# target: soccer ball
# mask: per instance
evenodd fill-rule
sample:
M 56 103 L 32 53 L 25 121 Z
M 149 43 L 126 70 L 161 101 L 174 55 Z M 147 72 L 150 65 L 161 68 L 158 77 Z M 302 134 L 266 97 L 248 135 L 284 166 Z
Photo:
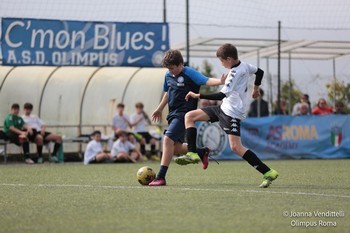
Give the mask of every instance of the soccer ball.
M 156 175 L 152 168 L 147 166 L 143 166 L 145 167 L 141 167 L 137 172 L 137 178 L 138 182 L 142 185 L 147 185 L 154 180 Z

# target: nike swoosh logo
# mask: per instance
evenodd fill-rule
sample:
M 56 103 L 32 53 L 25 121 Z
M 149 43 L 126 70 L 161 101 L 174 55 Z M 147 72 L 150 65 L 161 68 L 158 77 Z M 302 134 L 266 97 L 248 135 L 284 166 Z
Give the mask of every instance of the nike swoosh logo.
M 127 62 L 129 64 L 134 63 L 140 60 L 146 56 L 143 56 L 145 55 L 133 58 L 130 56 L 128 57 Z

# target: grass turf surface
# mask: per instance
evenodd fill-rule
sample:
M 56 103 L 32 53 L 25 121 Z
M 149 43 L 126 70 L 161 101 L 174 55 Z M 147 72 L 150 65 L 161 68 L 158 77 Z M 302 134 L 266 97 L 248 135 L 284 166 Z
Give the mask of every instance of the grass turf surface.
M 167 177 L 168 187 L 149 187 L 139 185 L 136 179 L 136 173 L 139 167 L 148 165 L 158 172 L 159 163 L 82 165 L 74 163 L 69 164 L 17 165 L 0 165 L 0 208 L 0 232 L 154 232 L 216 232 L 350 232 L 350 183 L 349 174 L 350 160 L 284 160 L 282 161 L 266 161 L 267 164 L 278 171 L 281 176 L 267 189 L 258 188 L 262 176 L 243 161 L 225 161 L 217 165 L 211 161 L 208 170 L 203 171 L 200 165 L 179 166 L 174 163 L 171 164 Z M 285 217 L 293 212 L 314 215 L 314 211 L 343 211 L 344 217 Z M 336 223 L 336 226 L 320 226 L 320 221 Z M 313 226 L 315 221 L 317 226 L 305 227 L 306 221 Z

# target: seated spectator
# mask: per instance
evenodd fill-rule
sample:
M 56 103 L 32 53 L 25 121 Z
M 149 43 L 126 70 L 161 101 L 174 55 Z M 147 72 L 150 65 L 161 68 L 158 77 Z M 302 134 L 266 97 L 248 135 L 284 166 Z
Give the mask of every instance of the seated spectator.
M 128 141 L 128 133 L 124 131 L 119 131 L 118 134 L 118 138 L 114 143 L 111 152 L 111 156 L 113 160 L 123 162 L 130 162 L 135 163 L 143 160 L 143 157 L 141 153 L 136 149 L 135 145 Z
M 303 94 L 300 99 L 300 102 L 296 103 L 293 107 L 292 111 L 292 115 L 296 116 L 297 115 L 304 115 L 300 113 L 301 109 L 301 106 L 304 102 L 307 105 L 309 114 L 311 114 L 311 107 L 309 99 L 309 95 L 307 94 Z
M 344 110 L 344 103 L 340 101 L 338 101 L 337 103 L 336 101 L 334 114 L 347 114 Z
M 309 108 L 308 104 L 304 102 L 305 103 L 300 103 L 300 108 L 296 116 L 303 116 L 310 115 L 309 112 Z
M 20 110 L 19 104 L 15 103 L 13 104 L 12 104 L 10 113 L 7 115 L 4 121 L 4 126 L 3 131 L 10 142 L 23 147 L 23 150 L 25 159 L 25 163 L 29 164 L 33 164 L 35 162 L 30 158 L 29 151 L 29 144 L 28 140 L 34 142 L 36 138 L 36 135 L 31 128 L 26 125 L 22 117 L 19 116 L 19 108 Z
M 274 115 L 289 115 L 289 112 L 287 108 L 287 104 L 285 99 L 280 99 L 280 106 L 278 109 L 277 104 L 277 100 L 275 106 L 276 106 L 274 111 Z
M 268 102 L 263 99 L 264 91 L 260 88 L 259 87 L 260 95 L 257 99 L 253 100 L 250 106 L 248 114 L 249 117 L 260 117 L 269 116 Z
M 88 164 L 99 163 L 103 162 L 107 160 L 112 160 L 112 156 L 108 153 L 103 152 L 102 146 L 101 143 L 101 132 L 97 130 L 98 131 L 94 131 L 91 135 L 92 139 L 87 145 L 84 155 L 84 164 L 86 165 Z
M 25 103 L 24 106 L 24 114 L 22 117 L 26 124 L 31 128 L 37 132 L 37 137 L 41 138 L 40 139 L 40 144 L 37 144 L 38 158 L 38 163 L 43 163 L 42 153 L 43 145 L 48 143 L 51 141 L 55 142 L 54 149 L 50 159 L 51 162 L 58 162 L 58 153 L 59 149 L 62 144 L 62 137 L 56 134 L 51 133 L 46 131 L 46 127 L 43 121 L 37 116 L 32 114 L 33 106 L 31 103 Z
M 318 102 L 316 107 L 312 110 L 312 114 L 315 115 L 324 115 L 331 114 L 333 113 L 333 109 L 329 106 L 327 104 L 326 100 L 324 98 L 320 98 Z
M 150 154 L 149 158 L 153 160 L 158 161 L 160 160 L 157 154 L 156 145 L 157 140 L 153 137 L 150 134 L 147 129 L 147 125 L 148 125 L 152 124 L 148 116 L 144 111 L 144 105 L 140 102 L 139 102 L 135 104 L 135 109 L 136 113 L 131 117 L 130 122 L 134 132 L 140 144 L 140 150 L 142 155 L 146 157 L 146 144 L 150 144 L 151 148 Z

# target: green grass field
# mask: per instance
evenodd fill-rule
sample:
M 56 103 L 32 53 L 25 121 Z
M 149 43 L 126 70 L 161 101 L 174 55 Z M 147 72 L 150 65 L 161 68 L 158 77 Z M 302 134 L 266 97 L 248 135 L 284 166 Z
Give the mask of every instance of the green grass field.
M 243 161 L 230 161 L 220 162 L 220 166 L 211 162 L 208 170 L 203 171 L 200 165 L 179 166 L 174 163 L 171 164 L 167 177 L 168 187 L 149 187 L 139 185 L 136 179 L 136 173 L 139 167 L 147 165 L 158 171 L 159 163 L 84 165 L 75 163 L 34 165 L 14 164 L 0 165 L 0 232 L 123 232 L 187 232 L 191 233 L 204 232 L 339 232 L 350 232 L 350 160 L 286 160 L 282 161 L 265 161 L 268 165 L 279 171 L 280 177 L 267 189 L 260 189 L 261 175 Z M 324 214 L 336 211 L 345 216 L 333 217 L 320 217 L 314 216 L 317 210 Z M 288 216 L 295 212 L 303 215 L 312 213 L 310 217 L 292 217 Z M 305 227 L 306 223 L 313 226 L 316 222 L 317 226 Z M 335 226 L 319 226 L 324 225 L 337 225 Z

